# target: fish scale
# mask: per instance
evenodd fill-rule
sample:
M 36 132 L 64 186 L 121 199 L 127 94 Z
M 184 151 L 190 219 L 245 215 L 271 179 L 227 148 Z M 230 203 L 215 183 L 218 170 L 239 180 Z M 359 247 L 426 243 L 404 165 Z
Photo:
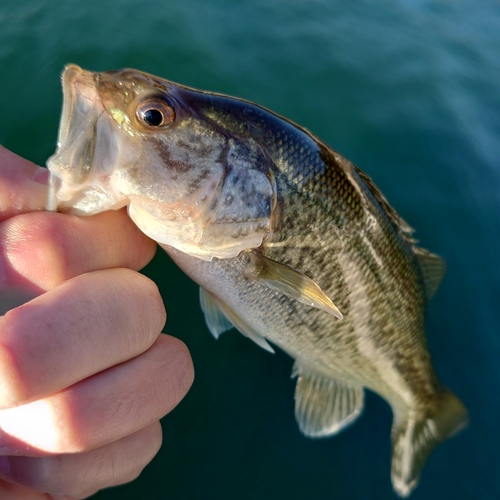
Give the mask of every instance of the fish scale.
M 457 397 L 438 383 L 426 344 L 424 323 L 426 305 L 445 272 L 441 258 L 417 246 L 412 229 L 402 220 L 368 176 L 305 129 L 268 110 L 248 101 L 196 90 L 134 70 L 92 73 L 70 64 L 63 74 L 64 103 L 59 135 L 59 148 L 48 163 L 56 199 L 50 205 L 83 216 L 128 205 L 129 215 L 142 231 L 159 243 L 186 274 L 200 285 L 200 299 L 209 330 L 216 337 L 233 326 L 268 351 L 274 352 L 269 341 L 294 357 L 295 414 L 300 430 L 310 438 L 334 435 L 356 420 L 364 405 L 364 387 L 386 399 L 393 412 L 391 477 L 395 491 L 405 498 L 416 485 L 422 468 L 433 447 L 459 430 L 467 421 L 467 411 Z M 161 117 L 150 122 L 148 116 Z

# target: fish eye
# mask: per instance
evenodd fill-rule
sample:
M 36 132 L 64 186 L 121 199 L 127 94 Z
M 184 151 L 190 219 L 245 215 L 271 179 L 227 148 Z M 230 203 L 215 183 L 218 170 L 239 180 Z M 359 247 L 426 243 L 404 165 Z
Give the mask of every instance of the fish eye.
M 163 98 L 153 97 L 155 98 L 149 98 L 138 105 L 136 111 L 136 115 L 140 123 L 150 129 L 159 128 L 171 124 L 176 116 L 172 105 Z

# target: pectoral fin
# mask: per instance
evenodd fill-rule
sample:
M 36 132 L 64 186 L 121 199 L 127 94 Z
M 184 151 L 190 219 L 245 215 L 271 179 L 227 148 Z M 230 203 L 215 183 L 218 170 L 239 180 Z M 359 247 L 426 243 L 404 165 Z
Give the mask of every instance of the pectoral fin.
M 343 382 L 330 378 L 302 366 L 296 362 L 291 376 L 298 375 L 295 396 L 295 414 L 300 430 L 308 437 L 324 437 L 338 433 L 355 420 L 360 414 L 364 404 L 364 392 L 363 387 L 359 386 L 348 385 Z
M 342 320 L 343 316 L 331 300 L 313 280 L 301 273 L 285 265 L 275 261 L 255 252 L 251 252 L 250 257 L 250 261 L 245 271 L 245 276 L 302 303 L 325 311 Z
M 225 304 L 216 300 L 211 294 L 200 286 L 200 301 L 201 307 L 205 315 L 205 319 L 208 327 L 213 336 L 217 339 L 221 333 L 234 327 L 238 329 L 242 334 L 248 337 L 261 347 L 274 354 L 274 350 L 260 333 L 242 319 L 241 317 Z

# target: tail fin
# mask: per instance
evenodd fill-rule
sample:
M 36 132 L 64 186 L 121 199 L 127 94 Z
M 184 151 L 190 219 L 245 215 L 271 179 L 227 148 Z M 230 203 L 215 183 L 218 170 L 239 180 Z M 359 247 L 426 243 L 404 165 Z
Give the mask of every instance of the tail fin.
M 467 422 L 467 410 L 458 398 L 449 391 L 444 391 L 439 396 L 438 404 L 432 413 L 424 416 L 410 412 L 401 418 L 395 420 L 392 432 L 392 462 L 391 475 L 393 486 L 398 495 L 402 497 L 407 497 L 417 484 L 420 472 L 429 454 L 435 446 L 460 430 Z

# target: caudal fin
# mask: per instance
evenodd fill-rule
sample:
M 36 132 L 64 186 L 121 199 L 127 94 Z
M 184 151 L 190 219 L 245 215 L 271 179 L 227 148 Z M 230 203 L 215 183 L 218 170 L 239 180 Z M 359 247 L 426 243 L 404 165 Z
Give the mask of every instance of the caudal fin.
M 429 454 L 436 445 L 457 432 L 467 424 L 467 410 L 458 398 L 448 391 L 440 394 L 437 406 L 432 414 L 424 415 L 410 412 L 403 418 L 396 419 L 393 426 L 392 435 L 392 462 L 391 475 L 393 486 L 398 495 L 407 498 L 417 484 L 420 472 Z

